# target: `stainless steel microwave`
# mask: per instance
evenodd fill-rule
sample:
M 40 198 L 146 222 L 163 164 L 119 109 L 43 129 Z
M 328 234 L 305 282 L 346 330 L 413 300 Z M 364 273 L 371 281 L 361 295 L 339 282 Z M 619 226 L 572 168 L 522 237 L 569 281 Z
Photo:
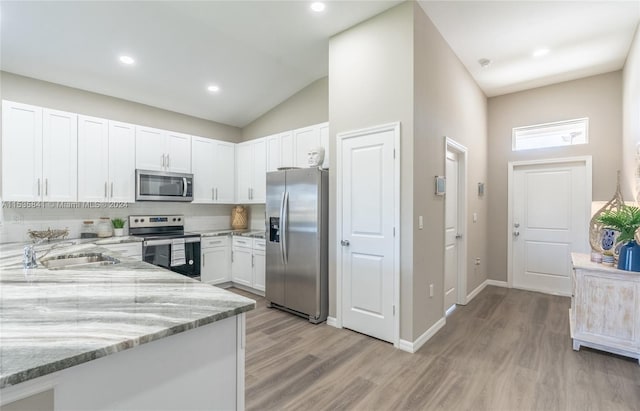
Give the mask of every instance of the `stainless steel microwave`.
M 193 174 L 176 173 L 159 171 L 143 170 L 136 169 L 136 201 L 172 201 L 189 202 L 193 201 Z

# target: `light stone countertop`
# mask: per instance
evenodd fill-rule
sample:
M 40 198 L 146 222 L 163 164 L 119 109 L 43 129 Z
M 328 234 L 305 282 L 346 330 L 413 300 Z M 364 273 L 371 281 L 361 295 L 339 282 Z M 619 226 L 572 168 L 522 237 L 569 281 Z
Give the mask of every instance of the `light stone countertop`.
M 22 269 L 23 244 L 0 245 L 0 388 L 13 385 L 175 334 L 255 309 L 255 301 L 146 263 L 118 256 L 120 264 L 83 268 L 48 270 L 41 263 L 37 269 Z M 81 239 L 82 244 L 68 246 L 61 242 L 48 251 L 51 245 L 37 245 L 39 259 L 79 253 L 102 252 L 109 256 L 117 254 Z

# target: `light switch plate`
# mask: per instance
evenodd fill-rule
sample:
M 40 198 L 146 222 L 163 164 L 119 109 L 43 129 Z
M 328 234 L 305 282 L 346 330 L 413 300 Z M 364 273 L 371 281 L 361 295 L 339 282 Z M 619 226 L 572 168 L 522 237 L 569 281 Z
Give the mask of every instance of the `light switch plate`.
M 423 216 L 419 216 L 419 220 L 418 227 L 421 231 L 423 228 Z

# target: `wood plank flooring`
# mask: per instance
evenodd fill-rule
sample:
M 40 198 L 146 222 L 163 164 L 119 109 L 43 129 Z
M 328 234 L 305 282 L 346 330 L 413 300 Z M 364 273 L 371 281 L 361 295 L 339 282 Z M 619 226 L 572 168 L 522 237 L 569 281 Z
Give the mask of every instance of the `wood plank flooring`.
M 230 290 L 257 300 L 257 309 L 247 314 L 246 387 L 246 410 L 440 410 L 640 410 L 640 368 L 637 361 L 584 348 L 577 352 L 573 351 L 569 333 L 568 310 L 570 303 L 569 298 L 511 289 L 488 287 L 466 306 L 460 306 L 448 317 L 446 326 L 415 354 L 405 353 L 384 342 L 344 329 L 312 324 L 291 314 L 268 308 L 264 299 L 237 289 Z

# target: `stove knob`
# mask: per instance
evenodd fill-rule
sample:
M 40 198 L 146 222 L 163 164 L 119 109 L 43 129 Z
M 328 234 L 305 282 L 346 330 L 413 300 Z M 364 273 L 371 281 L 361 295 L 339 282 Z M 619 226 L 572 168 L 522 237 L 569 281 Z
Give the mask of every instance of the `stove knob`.
M 178 221 L 181 221 L 181 218 L 178 218 Z
M 143 218 L 139 221 L 143 222 L 146 220 Z
M 174 223 L 176 220 L 176 218 L 173 218 Z
M 135 219 L 134 222 L 137 223 L 140 221 L 137 219 Z

